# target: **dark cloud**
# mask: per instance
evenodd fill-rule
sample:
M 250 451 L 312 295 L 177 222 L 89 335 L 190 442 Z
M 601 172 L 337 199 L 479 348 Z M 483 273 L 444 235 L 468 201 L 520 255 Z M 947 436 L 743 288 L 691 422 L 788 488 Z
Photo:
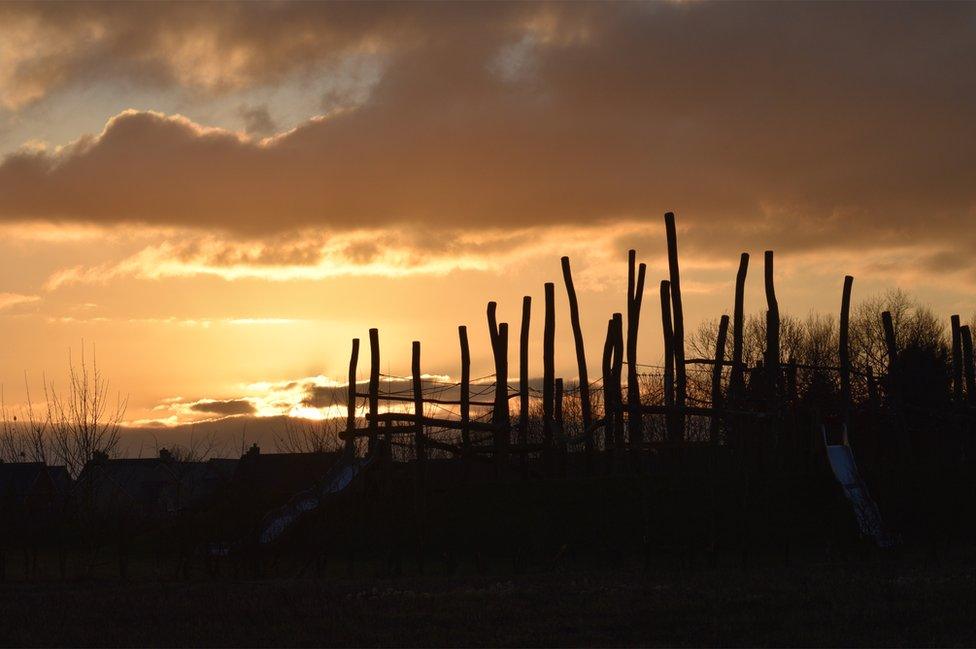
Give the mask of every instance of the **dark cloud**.
M 252 403 L 245 399 L 212 400 L 206 399 L 194 403 L 190 405 L 190 409 L 197 412 L 226 416 L 239 415 L 250 415 L 256 412 Z
M 272 118 L 267 107 L 263 106 L 253 107 L 244 106 L 239 109 L 239 114 L 244 123 L 245 132 L 249 135 L 264 137 L 272 135 L 278 131 L 278 127 Z
M 968 228 L 976 203 L 974 162 L 976 89 L 970 68 L 976 49 L 976 6 L 968 4 L 702 3 L 680 4 L 388 5 L 154 5 L 145 22 L 180 36 L 217 19 L 215 46 L 262 52 L 241 74 L 255 83 L 268 82 L 311 59 L 340 55 L 368 43 L 385 54 L 384 74 L 364 105 L 306 124 L 263 145 L 156 113 L 130 112 L 114 118 L 103 133 L 58 152 L 13 154 L 0 164 L 0 216 L 7 219 L 52 219 L 105 223 L 135 222 L 200 227 L 259 236 L 315 226 L 333 230 L 408 226 L 427 231 L 591 224 L 652 219 L 671 208 L 706 247 L 738 251 L 745 240 L 791 250 L 953 241 Z M 117 34 L 112 40 L 122 61 L 133 59 L 137 44 Z M 41 7 L 48 20 L 66 24 L 66 18 Z M 172 70 L 156 77 L 179 82 Z

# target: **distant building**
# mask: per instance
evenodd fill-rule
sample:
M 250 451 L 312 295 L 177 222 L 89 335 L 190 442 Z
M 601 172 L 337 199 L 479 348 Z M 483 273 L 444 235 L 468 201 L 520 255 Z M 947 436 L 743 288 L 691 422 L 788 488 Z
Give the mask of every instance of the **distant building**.
M 201 505 L 229 480 L 237 460 L 181 461 L 163 448 L 157 457 L 111 459 L 101 455 L 87 463 L 77 480 L 77 496 L 80 507 L 89 507 L 103 514 L 127 514 L 152 517 L 173 515 Z
M 6 510 L 12 507 L 33 511 L 46 510 L 61 502 L 70 486 L 70 480 L 65 467 L 50 467 L 41 462 L 7 463 L 0 461 L 0 506 Z

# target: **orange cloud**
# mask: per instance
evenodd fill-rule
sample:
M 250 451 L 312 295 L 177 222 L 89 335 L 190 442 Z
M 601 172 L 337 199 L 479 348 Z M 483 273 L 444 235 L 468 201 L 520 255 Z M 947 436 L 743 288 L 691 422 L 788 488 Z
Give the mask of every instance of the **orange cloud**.
M 49 62 L 55 84 L 96 74 L 121 78 L 137 69 L 162 86 L 213 91 L 275 81 L 323 60 L 361 51 L 383 52 L 383 74 L 364 101 L 265 140 L 208 127 L 176 115 L 130 110 L 111 119 L 103 131 L 61 148 L 19 151 L 0 162 L 0 218 L 9 222 L 37 221 L 79 224 L 139 224 L 256 239 L 303 231 L 415 233 L 410 250 L 436 245 L 444 233 L 657 222 L 664 210 L 677 209 L 689 243 L 731 255 L 755 240 L 784 251 L 887 247 L 907 243 L 943 248 L 951 258 L 976 243 L 970 224 L 976 204 L 971 153 L 976 127 L 970 115 L 976 96 L 967 62 L 975 47 L 973 5 L 631 4 L 597 5 L 154 5 L 144 18 L 133 10 L 69 5 L 62 14 L 39 5 L 7 9 L 46 29 L 74 30 L 84 16 L 96 36 L 66 42 L 64 51 L 36 55 Z M 164 273 L 219 271 L 229 277 L 262 265 L 252 257 L 215 265 L 210 254 L 180 256 L 178 268 L 168 266 L 172 251 L 147 248 L 128 273 L 152 265 Z M 346 261 L 362 271 L 374 255 L 366 243 L 346 255 L 308 251 L 325 259 L 321 277 L 343 272 Z M 424 266 L 413 261 L 380 260 L 377 273 Z M 303 274 L 315 261 L 273 265 L 302 268 Z

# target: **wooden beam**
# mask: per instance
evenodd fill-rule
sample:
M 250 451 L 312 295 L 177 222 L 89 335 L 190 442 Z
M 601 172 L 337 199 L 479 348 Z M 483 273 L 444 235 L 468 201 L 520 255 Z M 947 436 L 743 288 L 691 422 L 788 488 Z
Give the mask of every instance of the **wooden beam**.
M 424 402 L 441 405 L 462 406 L 462 400 L 458 400 L 429 397 L 425 397 Z M 413 395 L 388 394 L 383 396 L 383 401 L 406 402 L 413 403 Z M 468 406 L 481 407 L 487 407 L 491 408 L 495 406 L 495 401 L 481 401 L 468 399 Z M 362 398 L 368 398 L 368 392 L 364 393 L 357 392 L 356 396 Z M 518 392 L 507 395 L 509 399 L 519 398 Z
M 356 391 L 357 371 L 360 341 L 357 337 L 352 340 L 352 348 L 348 373 L 347 406 L 347 417 L 346 428 L 347 432 L 355 430 L 356 426 Z M 353 437 L 348 437 L 345 442 L 345 454 L 350 457 L 355 455 L 355 441 Z
M 684 407 L 686 399 L 687 385 L 686 370 L 684 360 L 684 326 L 676 236 L 675 218 L 673 212 L 667 212 L 665 216 L 669 268 L 670 290 L 672 305 L 673 333 L 673 340 L 672 344 L 675 369 L 675 404 L 679 409 Z M 679 414 L 675 419 L 674 433 L 680 441 L 684 439 L 684 417 Z
M 385 423 L 404 423 L 415 424 L 417 420 L 415 414 L 407 413 L 384 412 L 373 416 L 367 412 L 366 418 L 368 422 Z M 460 420 L 430 417 L 425 416 L 422 420 L 424 426 L 428 428 L 439 428 L 457 430 L 461 428 Z M 468 424 L 472 431 L 494 433 L 497 429 L 492 423 L 471 420 Z M 385 429 L 390 431 L 415 434 L 415 426 L 404 426 Z
M 744 388 L 744 371 L 743 358 L 744 336 L 744 293 L 749 261 L 749 254 L 744 252 L 740 256 L 740 262 L 736 277 L 733 320 L 733 335 L 732 370 L 730 375 L 729 392 L 730 399 L 734 402 L 741 399 Z

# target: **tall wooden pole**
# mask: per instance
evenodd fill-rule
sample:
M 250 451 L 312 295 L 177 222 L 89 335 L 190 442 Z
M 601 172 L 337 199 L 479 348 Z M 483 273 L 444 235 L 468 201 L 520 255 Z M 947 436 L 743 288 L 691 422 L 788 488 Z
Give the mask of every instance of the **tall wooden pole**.
M 369 430 L 368 443 L 368 450 L 371 454 L 377 450 L 378 444 L 378 422 L 377 418 L 378 412 L 379 379 L 380 369 L 380 355 L 378 329 L 370 328 L 369 335 L 371 364 L 368 391 L 368 408 L 370 416 L 368 426 Z
M 412 347 L 412 381 L 414 412 L 416 419 L 414 436 L 418 475 L 422 483 L 426 462 L 426 445 L 424 435 L 423 414 L 423 399 L 421 365 L 421 343 L 413 340 Z
M 531 296 L 523 296 L 520 335 L 519 362 L 519 396 L 520 402 L 518 443 L 524 447 L 528 442 L 529 412 L 529 349 L 531 302 Z M 523 460 L 527 457 L 523 454 Z
M 673 343 L 673 330 L 671 314 L 670 281 L 662 280 L 660 284 L 660 294 L 664 351 L 663 401 L 666 408 L 665 415 L 665 424 L 668 441 L 677 441 L 678 436 L 675 427 L 675 422 L 673 410 L 674 406 L 674 366 Z
M 547 454 L 551 448 L 553 441 L 553 411 L 554 389 L 554 347 L 555 325 L 554 284 L 550 282 L 545 284 L 545 306 L 543 352 L 543 441 Z
M 642 418 L 640 408 L 640 393 L 638 379 L 637 348 L 640 314 L 646 273 L 646 265 L 641 263 L 635 274 L 636 256 L 636 251 L 630 249 L 629 258 L 627 316 L 627 333 L 626 348 L 628 368 L 627 381 L 628 407 L 628 428 L 629 440 L 635 452 L 639 451 L 639 447 L 643 440 Z
M 622 314 L 614 312 L 612 320 L 614 327 L 612 374 L 613 378 L 614 412 L 615 419 L 614 428 L 614 448 L 620 450 L 624 448 L 624 433 L 622 399 L 622 382 L 624 351 L 624 339 Z
M 498 335 L 498 328 L 496 312 L 497 308 L 497 302 L 491 301 L 487 303 L 486 314 L 493 355 L 496 348 Z
M 884 334 L 886 351 L 888 362 L 888 366 L 887 371 L 889 378 L 894 374 L 897 361 L 897 345 L 891 312 L 885 311 L 881 315 Z
M 851 407 L 851 374 L 849 340 L 850 307 L 853 277 L 848 275 L 844 280 L 840 317 L 839 344 L 839 354 L 841 394 L 842 419 L 845 424 L 849 424 L 849 415 Z
M 765 370 L 767 374 L 771 407 L 775 407 L 778 401 L 778 393 L 780 362 L 780 339 L 779 335 L 780 317 L 775 291 L 774 280 L 773 251 L 767 250 L 764 255 L 765 292 L 767 303 L 766 332 L 766 349 Z
M 579 392 L 581 403 L 581 414 L 584 433 L 584 448 L 586 455 L 587 473 L 592 472 L 593 454 L 595 446 L 592 427 L 592 408 L 590 398 L 588 376 L 584 342 L 581 328 L 578 302 L 571 271 L 569 258 L 565 256 L 561 259 L 563 277 L 569 303 L 571 327 L 573 332 L 579 379 Z
M 462 448 L 466 455 L 470 450 L 470 352 L 466 326 L 462 325 L 458 327 L 461 358 L 460 403 L 460 417 Z
M 719 426 L 721 418 L 719 413 L 723 407 L 723 402 L 721 386 L 722 372 L 724 364 L 725 351 L 729 321 L 728 315 L 722 315 L 719 326 L 712 370 L 711 384 L 712 416 L 710 422 L 709 436 L 711 444 L 716 444 L 718 440 Z
M 563 379 L 557 377 L 554 382 L 555 395 L 554 398 L 554 420 L 555 436 L 557 441 L 559 472 L 561 476 L 565 476 L 567 456 L 567 445 L 564 424 L 563 410 L 564 390 L 564 384 Z
M 885 311 L 881 314 L 888 362 L 887 373 L 887 386 L 889 407 L 894 416 L 898 435 L 898 442 L 904 458 L 910 458 L 912 454 L 912 446 L 902 410 L 902 401 L 900 377 L 898 375 L 898 350 L 896 336 L 891 312 Z
M 749 254 L 744 252 L 740 255 L 740 262 L 736 278 L 733 320 L 733 339 L 732 364 L 729 387 L 729 395 L 731 400 L 735 401 L 741 398 L 744 387 L 744 371 L 743 358 L 744 336 L 744 293 L 749 261 Z
M 346 430 L 347 436 L 345 442 L 345 453 L 347 457 L 355 456 L 356 442 L 354 435 L 356 426 L 356 391 L 357 371 L 360 341 L 357 337 L 352 340 L 352 350 L 350 360 L 348 375 L 347 400 L 347 413 Z
M 960 328 L 960 315 L 951 315 L 952 344 L 953 395 L 955 405 L 962 404 L 964 396 L 963 389 L 963 375 L 964 377 L 963 363 L 962 342 Z
M 602 376 L 604 400 L 604 451 L 608 454 L 613 449 L 615 437 L 614 433 L 615 411 L 616 406 L 613 396 L 613 355 L 615 340 L 614 320 L 612 318 L 608 321 L 606 337 L 602 357 Z
M 494 406 L 492 416 L 493 423 L 497 423 L 501 418 L 501 410 L 503 407 L 507 409 L 507 399 L 503 401 L 502 395 L 504 390 L 501 381 L 501 369 L 500 365 L 501 361 L 499 331 L 496 313 L 497 305 L 493 300 L 487 303 L 486 315 L 495 372 L 495 389 Z
M 675 404 L 679 411 L 675 417 L 675 433 L 678 440 L 684 440 L 684 417 L 683 410 L 685 406 L 687 387 L 684 346 L 684 326 L 680 284 L 680 278 L 676 237 L 675 218 L 673 212 L 667 212 L 665 216 L 670 282 L 670 290 L 672 301 L 673 331 L 673 351 L 675 370 Z
M 962 342 L 964 368 L 966 388 L 966 402 L 970 405 L 976 405 L 976 368 L 974 362 L 973 338 L 969 325 L 964 325 L 960 327 L 960 334 Z
M 500 463 L 504 462 L 508 454 L 510 439 L 510 425 L 508 405 L 508 323 L 500 323 L 498 327 L 496 373 L 495 410 L 495 438 L 496 460 Z

